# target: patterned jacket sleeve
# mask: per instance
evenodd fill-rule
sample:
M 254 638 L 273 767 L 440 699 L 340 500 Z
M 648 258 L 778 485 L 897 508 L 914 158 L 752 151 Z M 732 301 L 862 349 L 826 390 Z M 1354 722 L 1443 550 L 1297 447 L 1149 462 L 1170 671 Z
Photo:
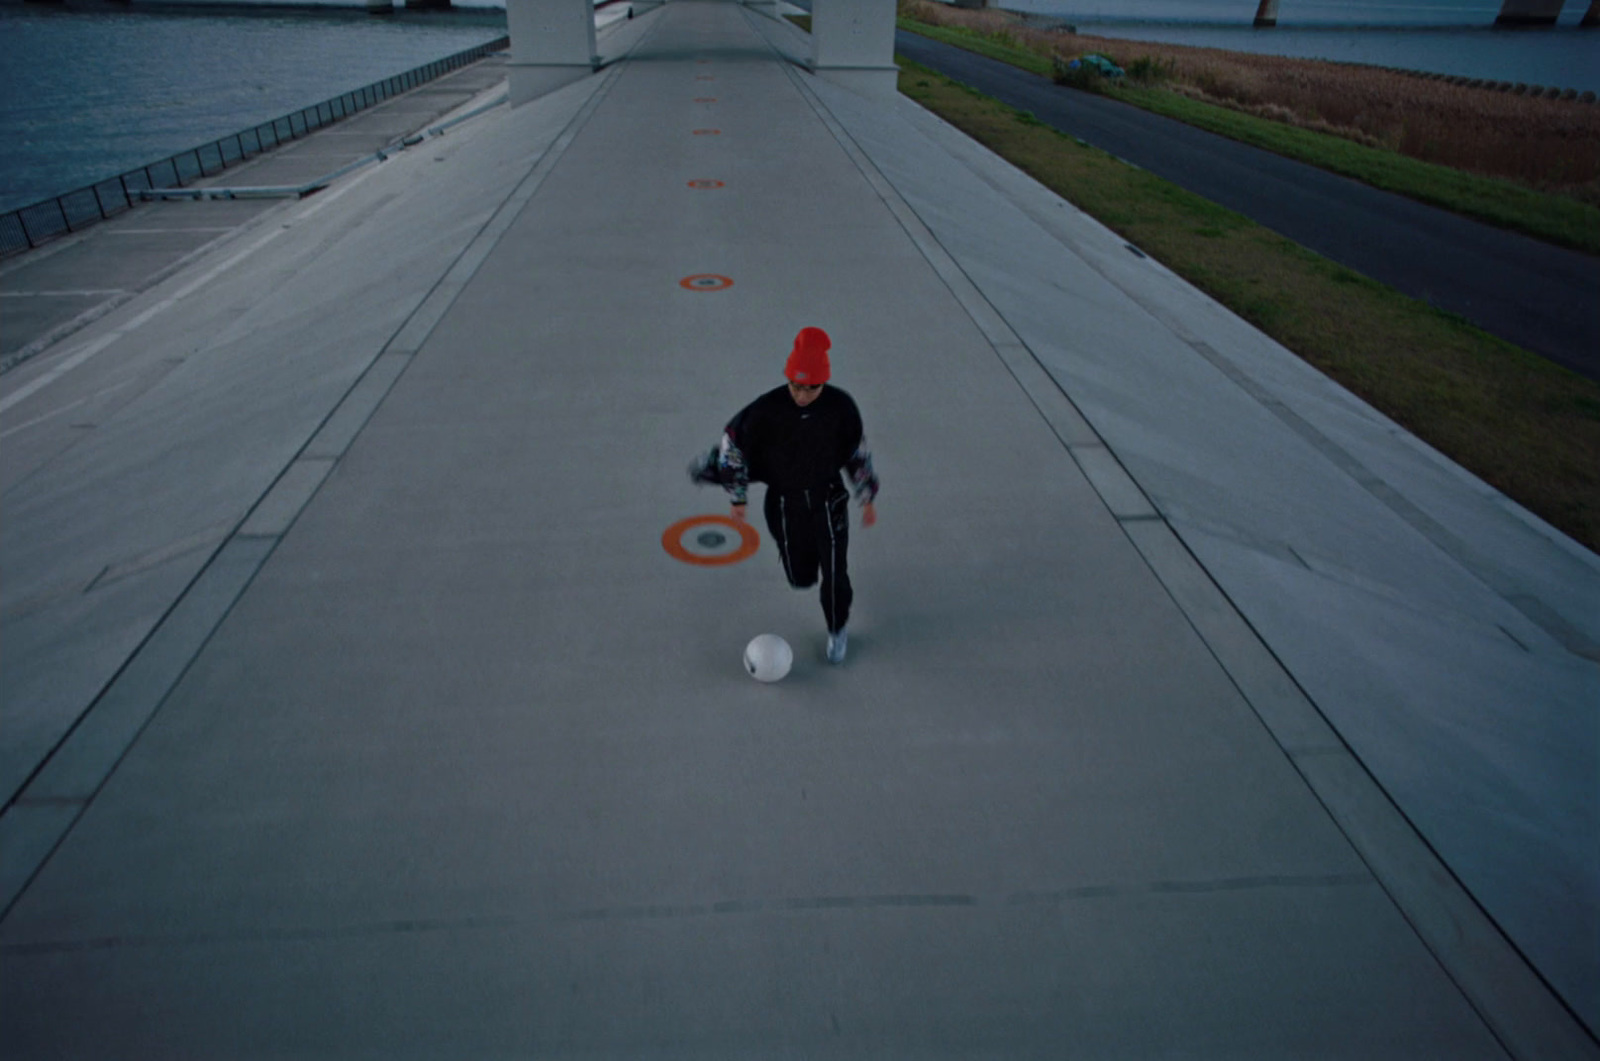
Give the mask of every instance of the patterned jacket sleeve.
M 733 504 L 746 504 L 748 499 L 749 472 L 745 457 L 738 444 L 736 435 L 738 419 L 725 429 L 718 445 L 717 456 L 718 477 L 730 496 Z
M 845 463 L 844 468 L 852 484 L 857 499 L 863 503 L 872 502 L 876 498 L 879 488 L 879 482 L 873 469 L 871 453 L 867 447 L 866 436 L 863 434 L 857 447 Z

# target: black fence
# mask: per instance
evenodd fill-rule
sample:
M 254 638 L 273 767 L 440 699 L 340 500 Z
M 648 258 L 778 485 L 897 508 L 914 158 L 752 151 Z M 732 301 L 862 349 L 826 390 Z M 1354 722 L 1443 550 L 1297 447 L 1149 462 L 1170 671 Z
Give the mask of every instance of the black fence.
M 51 239 L 74 232 L 130 209 L 145 191 L 185 186 L 403 93 L 509 46 L 509 37 L 502 37 L 243 131 L 76 190 L 0 215 L 0 257 L 24 251 Z

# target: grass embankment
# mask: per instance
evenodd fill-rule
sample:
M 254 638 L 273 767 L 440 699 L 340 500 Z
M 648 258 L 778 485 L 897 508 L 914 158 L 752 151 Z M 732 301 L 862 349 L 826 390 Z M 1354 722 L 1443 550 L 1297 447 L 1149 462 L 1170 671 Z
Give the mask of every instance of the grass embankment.
M 1173 269 L 1430 444 L 1588 547 L 1600 552 L 1600 385 L 1330 261 L 1246 219 L 1045 126 L 1031 115 L 1008 107 L 902 58 L 901 90 Z
M 970 11 L 914 0 L 902 5 L 901 27 L 1049 77 L 1057 61 L 1092 52 L 1108 55 L 1138 77 L 1088 83 L 1112 97 L 1223 135 L 1428 203 L 1563 246 L 1600 255 L 1600 106 L 1497 92 L 1420 79 L 1407 73 L 1351 65 L 1094 37 L 1032 28 L 999 10 Z

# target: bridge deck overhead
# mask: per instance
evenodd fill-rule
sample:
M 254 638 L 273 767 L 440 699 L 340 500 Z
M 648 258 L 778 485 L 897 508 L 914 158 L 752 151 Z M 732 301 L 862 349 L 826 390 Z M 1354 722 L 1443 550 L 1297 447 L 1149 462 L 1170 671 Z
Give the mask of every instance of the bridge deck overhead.
M 594 0 L 508 0 L 507 9 L 512 51 L 509 72 L 510 94 L 513 105 L 525 103 L 584 77 L 604 65 L 605 59 L 596 49 Z M 854 90 L 887 97 L 895 95 L 897 70 L 894 63 L 895 0 L 814 0 L 808 12 L 811 24 L 802 61 L 809 70 Z M 752 8 L 773 19 L 782 5 L 780 0 L 747 0 Z M 627 5 L 628 17 L 654 10 L 663 0 L 633 0 Z
M 1600 565 L 1023 176 L 902 101 L 855 93 L 801 70 L 807 41 L 784 23 L 717 0 L 676 0 L 603 36 L 597 48 L 627 57 L 517 109 L 501 108 L 275 213 L 3 380 L 0 679 L 9 802 L 0 821 L 0 1022 L 10 1056 L 813 1056 L 1592 1057 L 1595 900 L 1595 703 Z M 810 324 L 832 334 L 834 379 L 860 403 L 884 487 L 875 528 L 851 531 L 857 607 L 848 662 L 829 667 L 815 597 L 786 590 L 771 543 L 727 568 L 680 564 L 661 547 L 669 524 L 724 508 L 682 471 L 744 402 L 776 384 L 794 332 Z M 794 673 L 774 686 L 744 676 L 740 650 L 762 631 L 794 644 Z M 46 718 L 32 706 L 66 674 L 90 691 Z M 30 761 L 9 742 L 49 731 Z

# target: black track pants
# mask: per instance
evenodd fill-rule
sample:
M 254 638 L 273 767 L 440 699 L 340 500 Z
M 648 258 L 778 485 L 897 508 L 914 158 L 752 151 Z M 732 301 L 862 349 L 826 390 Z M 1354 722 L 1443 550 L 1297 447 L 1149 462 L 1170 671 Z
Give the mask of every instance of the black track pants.
M 853 596 L 847 565 L 849 517 L 848 508 L 849 495 L 842 485 L 835 483 L 825 488 L 782 495 L 769 489 L 764 500 L 764 512 L 769 530 L 777 547 L 789 584 L 797 589 L 809 587 L 821 581 L 820 597 L 829 633 L 838 632 L 848 621 Z

